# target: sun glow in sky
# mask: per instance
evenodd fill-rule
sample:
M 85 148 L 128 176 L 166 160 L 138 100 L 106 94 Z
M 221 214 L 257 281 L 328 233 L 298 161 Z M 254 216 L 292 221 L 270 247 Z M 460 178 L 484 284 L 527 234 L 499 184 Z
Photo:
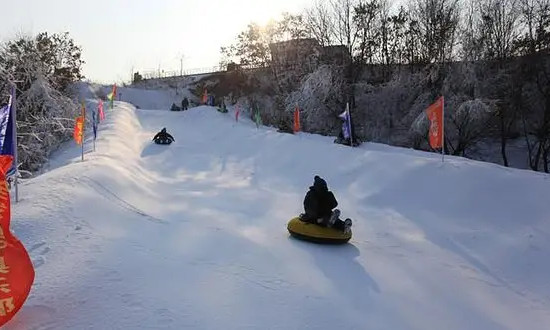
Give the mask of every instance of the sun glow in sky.
M 132 71 L 163 70 L 179 70 L 182 56 L 184 69 L 208 67 L 218 65 L 220 58 L 220 47 L 232 43 L 237 35 L 252 21 L 264 24 L 271 18 L 278 18 L 283 11 L 298 13 L 308 6 L 313 0 L 111 0 L 96 0 L 92 1 L 80 0 L 22 0 L 16 1 L 0 0 L 0 7 L 3 13 L 0 40 L 6 41 L 20 34 L 34 35 L 44 31 L 51 33 L 68 31 L 73 39 L 83 48 L 84 72 L 86 78 L 94 81 L 108 83 L 116 81 L 129 81 Z

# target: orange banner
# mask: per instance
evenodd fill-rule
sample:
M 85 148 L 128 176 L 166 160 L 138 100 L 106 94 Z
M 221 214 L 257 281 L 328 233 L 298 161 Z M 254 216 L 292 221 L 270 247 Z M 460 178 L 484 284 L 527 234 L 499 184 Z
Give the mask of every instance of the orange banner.
M 300 115 L 298 106 L 296 106 L 294 113 L 294 132 L 296 132 L 300 131 Z
M 29 295 L 32 284 L 34 280 L 35 274 L 32 262 L 23 244 L 11 233 L 10 228 L 11 206 L 9 193 L 6 181 L 6 173 L 10 167 L 13 160 L 12 156 L 2 155 L 0 158 L 0 258 L 0 327 L 10 321 L 13 317 L 21 308 Z
M 80 116 L 76 118 L 76 119 L 73 136 L 76 143 L 80 145 L 82 143 L 83 127 L 83 118 L 84 117 Z
M 426 110 L 427 116 L 430 122 L 429 134 L 429 138 L 430 146 L 435 149 L 443 147 L 443 117 L 444 97 L 442 96 L 433 104 Z

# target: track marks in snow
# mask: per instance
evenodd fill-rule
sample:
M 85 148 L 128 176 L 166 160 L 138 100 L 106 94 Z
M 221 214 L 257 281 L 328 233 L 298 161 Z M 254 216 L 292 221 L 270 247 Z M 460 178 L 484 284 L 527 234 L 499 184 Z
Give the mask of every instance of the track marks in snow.
M 37 243 L 31 246 L 28 250 L 30 252 L 32 252 L 42 247 L 47 244 L 44 242 L 39 242 L 41 243 Z
M 136 214 L 150 221 L 158 223 L 166 224 L 168 222 L 166 221 L 146 213 L 125 200 L 118 195 L 102 184 L 91 178 L 83 175 L 83 179 L 85 179 L 90 183 L 89 186 L 110 202 L 115 204 L 120 207 L 126 210 Z
M 278 291 L 283 289 L 288 290 L 295 286 L 295 284 L 284 279 L 280 276 L 275 276 L 264 273 L 266 272 L 261 272 L 251 267 L 240 264 L 228 264 L 230 265 L 214 262 L 197 260 L 189 262 L 190 265 L 208 268 L 209 272 L 212 272 L 240 280 L 251 284 L 259 288 L 271 291 Z
M 42 266 L 46 261 L 45 257 L 50 251 L 49 245 L 48 247 L 46 243 L 47 242 L 42 242 L 32 245 L 28 250 L 28 251 L 31 256 L 31 261 L 36 269 Z M 37 256 L 34 259 L 32 256 L 35 255 Z

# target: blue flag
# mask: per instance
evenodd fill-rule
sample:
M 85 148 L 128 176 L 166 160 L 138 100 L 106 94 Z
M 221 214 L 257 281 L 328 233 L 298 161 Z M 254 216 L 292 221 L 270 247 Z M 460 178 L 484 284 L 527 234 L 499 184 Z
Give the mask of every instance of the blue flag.
M 348 106 L 345 111 L 341 114 L 339 116 L 340 118 L 344 120 L 344 121 L 342 125 L 342 130 L 344 138 L 347 139 L 351 138 L 351 120 Z
M 7 136 L 7 130 L 9 125 L 9 121 L 11 106 L 7 105 L 0 109 L 0 154 L 4 155 L 11 153 L 6 153 L 10 146 L 11 138 L 10 136 Z
M 7 173 L 7 177 L 13 175 L 16 171 L 17 164 L 16 145 L 16 137 L 14 117 L 15 107 L 15 88 L 12 88 L 12 92 L 9 99 L 8 105 L 1 108 L 0 111 L 0 155 L 11 155 L 14 159 L 12 166 Z
M 97 131 L 98 121 L 95 119 L 97 118 L 96 113 L 95 111 L 92 111 L 92 124 L 93 128 L 94 140 L 96 140 L 97 136 Z
M 13 133 L 13 118 L 11 102 L 11 96 L 10 99 L 10 104 L 0 109 L 0 155 L 9 155 L 14 156 L 15 143 Z

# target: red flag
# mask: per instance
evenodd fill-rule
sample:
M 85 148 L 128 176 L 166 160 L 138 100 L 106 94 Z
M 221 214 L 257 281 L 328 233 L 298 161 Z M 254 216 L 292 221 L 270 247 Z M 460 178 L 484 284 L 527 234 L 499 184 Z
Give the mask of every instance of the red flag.
M 84 117 L 80 116 L 76 118 L 76 120 L 73 135 L 74 139 L 76 142 L 76 143 L 80 145 L 82 143 L 83 127 L 83 118 Z
M 100 120 L 104 120 L 105 118 L 103 103 L 103 102 L 100 98 L 98 108 L 98 112 Z
M 236 111 L 235 118 L 238 123 L 238 119 L 240 111 L 238 104 L 236 107 Z
M 433 104 L 426 110 L 427 116 L 430 121 L 429 138 L 430 146 L 435 149 L 443 147 L 443 117 L 444 97 L 442 96 Z
M 294 132 L 296 132 L 300 131 L 300 116 L 299 109 L 298 105 L 297 105 L 294 112 Z
M 208 98 L 208 94 L 207 89 L 205 89 L 203 94 L 203 98 L 202 100 L 203 104 L 207 104 Z
M 13 317 L 21 308 L 29 295 L 32 284 L 34 280 L 35 274 L 32 262 L 24 246 L 10 231 L 10 198 L 6 180 L 6 172 L 11 166 L 13 160 L 12 156 L 6 155 L 0 156 L 0 253 L 0 327 L 10 321 Z

